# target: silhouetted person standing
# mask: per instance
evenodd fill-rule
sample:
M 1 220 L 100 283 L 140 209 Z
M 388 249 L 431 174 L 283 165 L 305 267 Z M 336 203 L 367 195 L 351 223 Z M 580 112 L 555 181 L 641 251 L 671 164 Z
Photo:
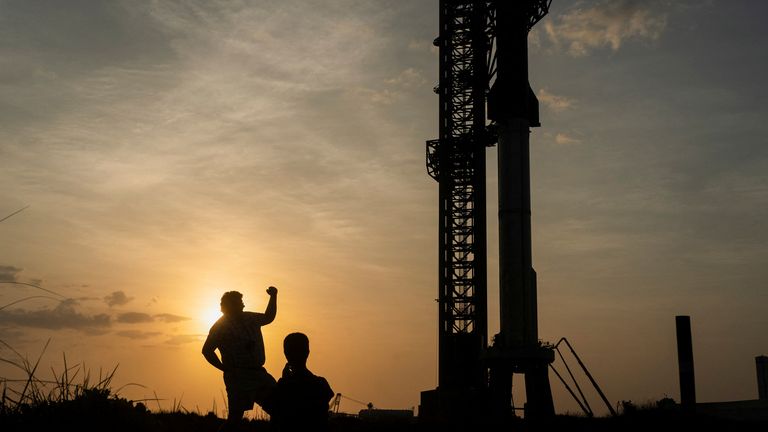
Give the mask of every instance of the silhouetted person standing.
M 312 374 L 307 368 L 306 364 L 309 353 L 309 339 L 304 333 L 290 333 L 284 340 L 284 351 L 287 361 L 282 378 L 278 381 L 272 402 L 273 406 L 272 421 L 281 432 L 308 431 L 326 431 L 328 427 L 328 413 L 329 403 L 334 394 L 325 378 Z
M 221 310 L 223 315 L 211 328 L 202 349 L 203 355 L 210 364 L 224 372 L 223 376 L 228 398 L 228 417 L 221 429 L 226 430 L 235 428 L 241 419 L 245 411 L 253 408 L 253 404 L 257 403 L 263 407 L 264 403 L 274 390 L 276 384 L 274 378 L 264 369 L 265 353 L 261 327 L 270 323 L 275 319 L 277 308 L 277 289 L 271 286 L 266 290 L 270 297 L 265 313 L 245 312 L 241 293 L 234 291 L 226 292 L 221 299 Z M 221 359 L 216 355 L 215 349 L 219 350 Z

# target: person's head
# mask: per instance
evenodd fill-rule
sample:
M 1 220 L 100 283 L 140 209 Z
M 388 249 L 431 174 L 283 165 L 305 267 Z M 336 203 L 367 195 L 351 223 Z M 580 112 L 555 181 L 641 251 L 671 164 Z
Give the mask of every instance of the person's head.
M 296 332 L 290 334 L 285 337 L 283 345 L 284 345 L 284 353 L 288 363 L 294 366 L 300 366 L 305 365 L 309 354 L 309 341 L 307 336 L 302 333 Z
M 242 312 L 244 308 L 244 304 L 242 300 L 242 294 L 237 291 L 230 291 L 223 294 L 220 305 L 222 313 L 225 315 L 233 315 Z

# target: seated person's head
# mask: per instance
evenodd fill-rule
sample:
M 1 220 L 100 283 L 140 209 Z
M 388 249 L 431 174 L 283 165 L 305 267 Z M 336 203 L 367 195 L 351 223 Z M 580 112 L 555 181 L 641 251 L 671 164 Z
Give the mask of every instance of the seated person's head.
M 297 333 L 292 333 L 286 336 L 284 340 L 284 354 L 289 364 L 297 366 L 301 365 L 305 365 L 309 354 L 309 342 L 308 338 L 305 334 L 296 332 Z
M 244 308 L 244 304 L 242 300 L 242 294 L 237 291 L 230 291 L 223 294 L 220 304 L 221 310 L 224 315 L 231 315 L 236 314 L 242 312 Z

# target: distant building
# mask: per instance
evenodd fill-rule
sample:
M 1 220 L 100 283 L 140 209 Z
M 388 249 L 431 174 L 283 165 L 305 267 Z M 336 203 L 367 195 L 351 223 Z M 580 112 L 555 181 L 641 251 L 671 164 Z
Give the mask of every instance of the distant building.
M 414 414 L 413 410 L 382 409 L 370 408 L 368 409 L 364 409 L 359 412 L 358 416 L 361 420 L 381 422 L 383 421 L 388 422 L 406 422 L 414 419 Z
M 768 421 L 768 400 L 747 400 L 743 401 L 718 402 L 704 403 L 696 403 L 696 413 L 721 418 L 742 421 L 756 421 L 761 422 Z
M 733 401 L 727 402 L 696 403 L 696 413 L 703 414 L 723 418 L 744 421 L 768 421 L 768 356 L 757 356 L 755 359 L 757 372 L 758 400 Z
M 758 398 L 761 400 L 768 400 L 768 356 L 758 356 L 755 358 L 756 364 L 757 377 L 758 391 Z

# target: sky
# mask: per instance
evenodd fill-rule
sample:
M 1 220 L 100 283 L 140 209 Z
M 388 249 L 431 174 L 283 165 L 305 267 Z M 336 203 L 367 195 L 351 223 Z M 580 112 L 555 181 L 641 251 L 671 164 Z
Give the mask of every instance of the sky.
M 283 364 L 281 339 L 292 331 L 304 331 L 311 340 L 310 370 L 327 378 L 335 392 L 385 408 L 411 408 L 419 404 L 419 392 L 437 386 L 437 184 L 426 174 L 424 141 L 437 137 L 437 51 L 431 44 L 437 32 L 437 0 L 219 1 L 106 1 L 0 0 L 0 218 L 29 205 L 0 224 L 0 358 L 38 357 L 50 338 L 41 362 L 46 371 L 81 362 L 93 371 L 118 367 L 115 382 L 126 398 L 157 398 L 165 410 L 178 402 L 188 410 L 222 409 L 222 376 L 199 352 L 224 291 L 240 290 L 248 310 L 263 311 L 270 284 L 279 288 L 277 320 L 264 329 L 268 371 L 278 376 Z M 755 356 L 768 353 L 768 266 L 768 88 L 768 58 L 763 45 L 768 4 L 760 1 L 554 0 L 550 12 L 529 35 L 530 81 L 540 100 L 542 127 L 532 130 L 531 149 L 534 265 L 538 273 L 540 338 L 553 342 L 567 336 L 612 402 L 678 398 L 674 315 L 691 315 L 698 401 L 756 399 Z M 495 149 L 488 149 L 490 335 L 498 330 Z M 561 413 L 578 409 L 553 376 L 556 409 Z M 20 371 L 2 363 L 0 377 L 17 379 Z M 340 410 L 354 413 L 363 407 L 343 399 Z

